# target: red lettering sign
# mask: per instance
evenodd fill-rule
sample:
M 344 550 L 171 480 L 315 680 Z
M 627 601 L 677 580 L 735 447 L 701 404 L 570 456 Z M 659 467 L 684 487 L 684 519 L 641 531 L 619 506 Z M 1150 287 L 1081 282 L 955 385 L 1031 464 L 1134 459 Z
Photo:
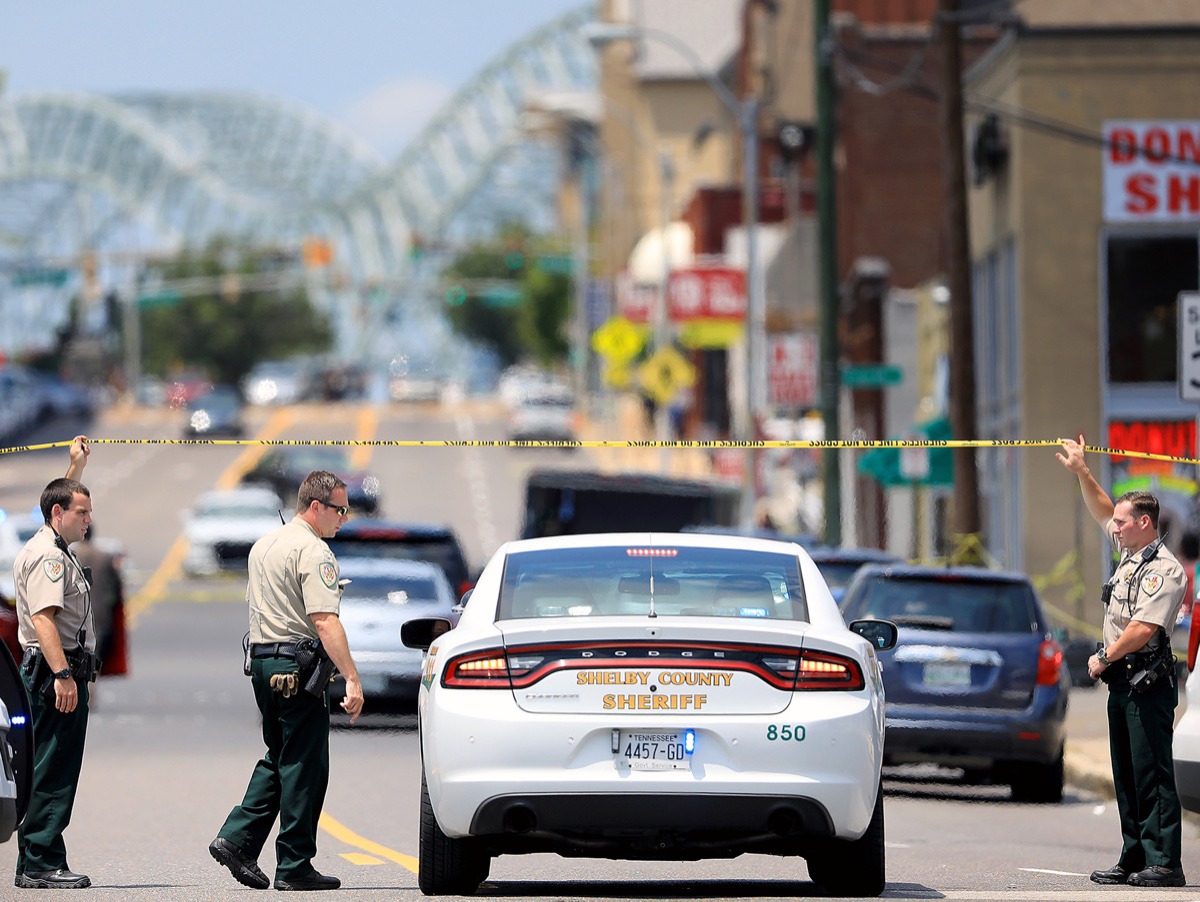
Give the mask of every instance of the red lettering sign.
M 668 311 L 670 319 L 675 322 L 687 322 L 699 320 L 743 321 L 746 315 L 747 302 L 744 270 L 729 268 L 691 268 L 671 271 L 668 286 Z
M 1196 457 L 1196 424 L 1195 420 L 1178 421 L 1151 421 L 1111 422 L 1108 429 L 1108 447 L 1115 450 L 1137 451 L 1176 457 Z M 1110 457 L 1114 463 L 1124 459 L 1115 455 Z

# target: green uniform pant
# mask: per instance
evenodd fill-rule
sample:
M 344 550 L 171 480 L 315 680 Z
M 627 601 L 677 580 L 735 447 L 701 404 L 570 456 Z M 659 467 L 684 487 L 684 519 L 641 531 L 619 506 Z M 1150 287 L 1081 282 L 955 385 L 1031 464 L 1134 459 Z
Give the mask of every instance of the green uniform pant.
M 328 689 L 320 700 L 302 690 L 288 699 L 268 685 L 273 674 L 296 672 L 295 662 L 285 657 L 256 658 L 251 662 L 253 691 L 262 717 L 262 733 L 268 752 L 255 766 L 242 803 L 232 810 L 219 834 L 253 858 L 258 857 L 278 816 L 279 832 L 276 841 L 277 866 L 276 877 L 285 880 L 309 874 L 316 851 L 316 834 L 328 782 L 329 768 L 329 710 Z
M 88 715 L 89 685 L 78 681 L 78 703 L 74 711 L 65 714 L 56 709 L 53 695 L 48 698 L 38 693 L 29 676 L 22 673 L 30 697 L 34 742 L 32 791 L 26 815 L 18 830 L 17 873 L 50 871 L 68 867 L 66 848 L 62 835 L 70 822 L 83 759 Z
M 1181 867 L 1181 809 L 1174 778 L 1172 741 L 1174 712 L 1178 697 L 1177 687 L 1166 680 L 1143 694 L 1132 693 L 1127 682 L 1110 684 L 1108 706 L 1110 746 L 1115 792 L 1123 840 L 1119 865 L 1127 871 L 1134 872 L 1150 866 Z

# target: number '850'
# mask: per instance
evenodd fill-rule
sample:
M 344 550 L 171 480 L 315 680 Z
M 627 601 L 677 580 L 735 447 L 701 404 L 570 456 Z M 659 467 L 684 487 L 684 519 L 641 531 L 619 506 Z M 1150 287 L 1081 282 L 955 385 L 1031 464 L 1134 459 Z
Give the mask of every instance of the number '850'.
M 805 727 L 801 725 L 784 725 L 780 726 L 772 724 L 767 727 L 767 739 L 770 741 L 803 741 L 805 737 L 806 733 Z

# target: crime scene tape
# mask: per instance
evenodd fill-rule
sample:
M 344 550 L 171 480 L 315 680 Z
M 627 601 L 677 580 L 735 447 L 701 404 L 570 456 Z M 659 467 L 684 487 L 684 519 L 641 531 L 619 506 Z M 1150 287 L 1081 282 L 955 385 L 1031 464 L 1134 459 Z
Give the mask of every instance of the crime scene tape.
M 521 449 L 544 448 L 571 449 L 596 448 L 640 448 L 690 450 L 738 449 L 743 450 L 901 449 L 1014 448 L 1060 447 L 1064 439 L 1040 440 L 742 440 L 498 440 L 463 439 L 394 440 L 234 439 L 88 438 L 89 444 L 140 445 L 251 446 L 326 446 L 419 448 L 439 447 L 460 448 L 512 448 Z M 1200 459 L 1139 451 L 1084 445 L 1083 451 L 1090 453 L 1200 466 Z M 0 456 L 72 446 L 72 440 L 0 448 Z

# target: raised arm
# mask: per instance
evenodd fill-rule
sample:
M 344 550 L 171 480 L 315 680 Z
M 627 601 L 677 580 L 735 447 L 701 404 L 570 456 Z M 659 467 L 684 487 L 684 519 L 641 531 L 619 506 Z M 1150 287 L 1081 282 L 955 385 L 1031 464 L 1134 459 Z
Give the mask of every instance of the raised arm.
M 1061 443 L 1065 453 L 1056 453 L 1057 459 L 1077 477 L 1083 499 L 1088 510 L 1098 524 L 1104 527 L 1113 516 L 1114 505 L 1111 499 L 1094 478 L 1086 464 L 1084 457 L 1085 439 L 1081 433 L 1078 442 L 1066 438 Z
M 74 439 L 69 450 L 70 465 L 64 477 L 72 479 L 80 480 L 90 452 L 87 444 L 88 440 L 85 435 L 77 435 Z

